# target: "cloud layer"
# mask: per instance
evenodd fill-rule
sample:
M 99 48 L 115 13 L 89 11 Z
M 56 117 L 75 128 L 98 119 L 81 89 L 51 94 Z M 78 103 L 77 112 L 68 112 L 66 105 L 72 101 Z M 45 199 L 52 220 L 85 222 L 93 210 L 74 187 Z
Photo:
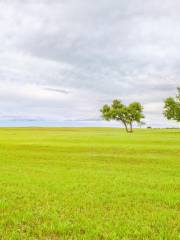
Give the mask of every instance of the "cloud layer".
M 180 4 L 179 0 L 146 0 L 133 0 L 129 1 L 123 0 L 101 0 L 97 1 L 71 0 L 45 0 L 41 1 L 31 0 L 0 0 L 0 97 L 1 119 L 11 118 L 24 118 L 58 120 L 98 119 L 100 116 L 99 109 L 104 103 L 108 103 L 114 98 L 119 98 L 127 103 L 131 101 L 141 101 L 145 108 L 144 110 L 147 117 L 146 122 L 156 124 L 162 123 L 162 105 L 163 99 L 170 95 L 175 94 L 176 88 L 180 83 L 180 45 L 179 14 Z

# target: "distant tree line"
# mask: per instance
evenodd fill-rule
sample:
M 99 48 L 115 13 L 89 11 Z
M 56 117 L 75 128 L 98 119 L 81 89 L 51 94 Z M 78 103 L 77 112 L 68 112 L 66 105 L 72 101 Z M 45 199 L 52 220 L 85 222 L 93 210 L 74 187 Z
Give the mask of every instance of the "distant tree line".
M 114 99 L 111 105 L 105 104 L 100 111 L 101 111 L 103 119 L 107 121 L 114 120 L 121 122 L 124 126 L 126 130 L 129 134 L 133 132 L 133 123 L 137 123 L 140 126 L 144 125 L 144 121 L 143 123 L 142 120 L 144 117 L 143 110 L 143 106 L 138 102 L 132 102 L 131 104 L 127 105 L 123 104 L 121 100 L 116 99 Z M 168 97 L 164 102 L 164 111 L 163 113 L 165 117 L 169 120 L 174 120 L 178 122 L 180 122 L 180 87 L 176 89 L 178 92 L 175 98 L 171 97 Z

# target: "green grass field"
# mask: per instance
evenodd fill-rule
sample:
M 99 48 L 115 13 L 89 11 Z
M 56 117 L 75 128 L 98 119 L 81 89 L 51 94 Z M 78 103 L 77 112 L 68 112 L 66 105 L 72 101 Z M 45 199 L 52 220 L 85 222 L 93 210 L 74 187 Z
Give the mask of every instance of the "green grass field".
M 143 239 L 164 240 L 171 240 L 180 239 L 179 189 L 180 183 L 180 130 L 135 130 L 134 134 L 127 134 L 123 129 L 93 128 L 0 128 L 0 239 L 10 240 L 57 239 L 77 240 L 86 239 L 99 240 L 108 239 L 139 240 Z

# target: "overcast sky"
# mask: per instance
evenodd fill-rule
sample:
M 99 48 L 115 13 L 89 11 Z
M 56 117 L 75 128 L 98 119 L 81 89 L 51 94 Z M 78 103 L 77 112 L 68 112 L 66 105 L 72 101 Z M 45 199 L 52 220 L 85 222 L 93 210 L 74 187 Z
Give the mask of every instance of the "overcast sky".
M 99 108 L 105 103 L 109 103 L 115 98 L 119 98 L 126 103 L 133 101 L 139 101 L 143 104 L 147 124 L 167 124 L 162 115 L 163 100 L 170 95 L 174 95 L 180 82 L 180 0 L 63 0 L 0 0 L 0 120 L 23 120 L 27 119 L 40 120 L 95 120 L 100 118 Z

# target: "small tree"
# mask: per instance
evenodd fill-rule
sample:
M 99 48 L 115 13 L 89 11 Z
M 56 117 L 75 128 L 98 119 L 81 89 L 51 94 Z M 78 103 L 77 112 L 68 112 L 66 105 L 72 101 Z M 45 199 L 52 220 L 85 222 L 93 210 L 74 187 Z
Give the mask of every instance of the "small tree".
M 139 123 L 138 121 L 138 125 L 141 129 L 142 127 L 142 126 L 146 125 L 146 123 L 142 121 L 140 121 Z
M 142 118 L 144 118 L 143 112 L 143 108 L 141 104 L 137 102 L 134 102 L 127 106 L 125 105 L 120 101 L 116 99 L 117 100 L 114 100 L 111 106 L 107 105 L 107 104 L 103 106 L 104 107 L 100 110 L 104 119 L 108 121 L 112 120 L 116 120 L 122 122 L 127 132 L 132 132 L 133 125 L 133 121 L 134 122 L 140 123 Z
M 178 93 L 175 98 L 171 97 L 169 97 L 165 100 L 164 111 L 163 113 L 165 117 L 169 120 L 174 120 L 178 122 L 180 122 L 180 88 L 177 88 L 178 92 Z

